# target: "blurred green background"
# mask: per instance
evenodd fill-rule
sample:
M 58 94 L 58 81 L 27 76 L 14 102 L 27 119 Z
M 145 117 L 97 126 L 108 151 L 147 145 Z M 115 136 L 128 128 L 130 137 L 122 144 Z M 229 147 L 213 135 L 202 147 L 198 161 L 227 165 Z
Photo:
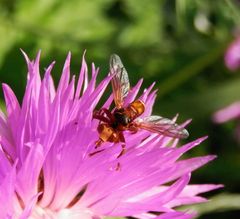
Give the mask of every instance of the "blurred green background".
M 212 114 L 217 110 L 235 101 L 240 99 L 240 77 L 239 72 L 231 73 L 224 65 L 223 58 L 225 50 L 234 37 L 235 30 L 240 27 L 240 0 L 223 0 L 219 1 L 207 0 L 95 0 L 88 1 L 78 0 L 63 1 L 59 0 L 41 0 L 37 1 L 25 0 L 0 0 L 0 80 L 10 85 L 21 100 L 26 80 L 26 65 L 19 49 L 20 47 L 33 59 L 38 50 L 42 49 L 41 67 L 42 72 L 53 59 L 57 61 L 53 73 L 54 77 L 58 80 L 64 60 L 69 50 L 73 55 L 71 67 L 73 73 L 78 73 L 83 52 L 87 48 L 86 58 L 89 64 L 93 62 L 102 69 L 99 80 L 108 74 L 108 61 L 110 54 L 115 53 L 119 54 L 128 71 L 131 83 L 135 84 L 142 76 L 145 80 L 144 87 L 149 86 L 154 80 L 158 89 L 158 97 L 154 109 L 155 113 L 167 117 L 173 117 L 176 113 L 180 113 L 180 122 L 193 117 L 193 121 L 188 128 L 190 135 L 188 141 L 193 140 L 200 136 L 209 135 L 208 139 L 199 147 L 190 152 L 190 156 L 209 154 L 218 154 L 218 159 L 197 171 L 193 174 L 192 183 L 225 183 L 225 189 L 206 195 L 213 200 L 206 204 L 196 206 L 200 213 L 200 219 L 215 218 L 236 218 L 240 213 L 240 159 L 240 145 L 233 136 L 235 122 L 219 125 L 214 124 L 211 119 Z

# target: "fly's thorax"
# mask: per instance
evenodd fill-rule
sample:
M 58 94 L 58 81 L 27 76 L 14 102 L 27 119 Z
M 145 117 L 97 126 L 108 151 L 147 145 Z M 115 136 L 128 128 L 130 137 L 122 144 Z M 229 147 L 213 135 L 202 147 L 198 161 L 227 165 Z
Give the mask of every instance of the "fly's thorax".
M 123 108 L 115 110 L 113 116 L 114 114 L 115 122 L 114 126 L 116 126 L 116 128 L 120 126 L 127 126 L 131 121 L 131 120 L 128 114 L 127 114 L 125 109 Z

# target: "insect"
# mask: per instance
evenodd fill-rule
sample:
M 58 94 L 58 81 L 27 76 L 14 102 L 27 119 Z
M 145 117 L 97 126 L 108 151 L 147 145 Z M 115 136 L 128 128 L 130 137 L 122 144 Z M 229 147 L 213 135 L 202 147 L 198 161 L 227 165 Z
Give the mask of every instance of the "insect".
M 151 132 L 158 133 L 167 136 L 175 138 L 188 138 L 188 131 L 171 120 L 160 116 L 149 116 L 142 118 L 138 118 L 143 114 L 145 110 L 145 104 L 142 100 L 138 99 L 132 102 L 125 107 L 124 100 L 128 93 L 130 88 L 128 73 L 123 65 L 119 56 L 113 53 L 110 58 L 110 73 L 112 76 L 111 82 L 115 107 L 111 112 L 109 109 L 103 108 L 94 112 L 93 118 L 100 121 L 97 129 L 99 134 L 99 138 L 96 144 L 96 149 L 104 142 L 110 142 L 117 143 L 121 142 L 122 149 L 118 157 L 122 156 L 126 151 L 124 132 L 127 131 L 134 133 L 141 129 L 147 130 Z

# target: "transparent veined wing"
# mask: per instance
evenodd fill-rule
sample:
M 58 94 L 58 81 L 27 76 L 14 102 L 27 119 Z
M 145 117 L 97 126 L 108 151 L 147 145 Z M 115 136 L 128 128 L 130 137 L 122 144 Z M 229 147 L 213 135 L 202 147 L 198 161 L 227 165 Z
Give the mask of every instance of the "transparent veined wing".
M 187 138 L 189 135 L 188 131 L 184 128 L 180 126 L 170 119 L 159 116 L 150 116 L 142 119 L 138 119 L 135 121 L 138 127 L 142 129 L 148 130 L 148 131 L 161 134 L 169 137 L 178 138 Z
M 115 54 L 112 54 L 110 58 L 110 74 L 113 74 L 113 77 L 111 81 L 114 99 L 115 104 L 117 108 L 121 108 L 123 104 L 123 100 L 126 95 L 127 97 L 128 92 L 130 88 L 129 77 L 128 79 L 128 74 L 119 56 Z

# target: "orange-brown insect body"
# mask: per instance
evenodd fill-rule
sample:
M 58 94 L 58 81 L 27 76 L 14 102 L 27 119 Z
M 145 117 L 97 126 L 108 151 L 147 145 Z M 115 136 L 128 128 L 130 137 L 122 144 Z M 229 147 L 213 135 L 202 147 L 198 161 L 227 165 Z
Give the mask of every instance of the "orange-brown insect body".
M 99 138 L 100 138 L 102 142 L 107 142 L 105 141 L 111 142 L 115 142 L 115 143 L 119 142 L 119 136 L 118 132 L 115 131 L 113 127 L 110 126 L 112 125 L 105 123 L 101 123 L 103 124 L 99 124 L 98 128 Z
M 99 138 L 104 142 L 108 141 L 109 142 L 116 142 L 114 143 L 120 142 L 124 142 L 124 138 L 122 134 L 123 131 L 128 130 L 133 131 L 133 121 L 143 113 L 145 109 L 145 104 L 140 100 L 136 100 L 128 105 L 126 108 L 115 109 L 112 114 L 111 112 L 107 110 L 105 110 L 105 114 L 108 111 L 108 117 L 110 118 L 109 122 L 100 123 L 98 127 Z

